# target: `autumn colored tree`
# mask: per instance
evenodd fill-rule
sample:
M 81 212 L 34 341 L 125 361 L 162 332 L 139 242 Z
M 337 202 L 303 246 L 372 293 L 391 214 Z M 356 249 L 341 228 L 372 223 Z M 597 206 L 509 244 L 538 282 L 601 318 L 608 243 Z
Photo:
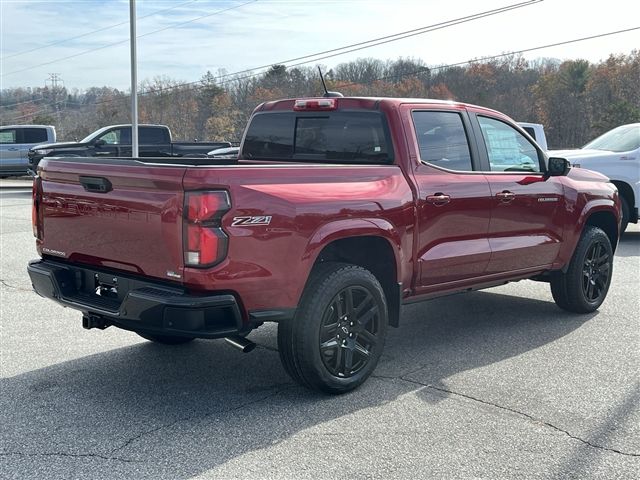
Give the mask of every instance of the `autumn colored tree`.
M 520 56 L 512 55 L 450 67 L 429 65 L 421 59 L 401 58 L 385 61 L 372 58 L 363 58 L 340 64 L 330 69 L 322 66 L 328 88 L 346 95 L 433 98 L 475 103 L 502 111 L 517 120 L 544 123 L 550 146 L 557 148 L 578 147 L 597 135 L 618 125 L 640 121 L 640 52 L 636 50 L 627 55 L 612 55 L 605 61 L 593 64 L 583 60 L 560 61 L 547 58 L 528 61 Z M 316 67 L 273 65 L 264 72 L 246 73 L 230 76 L 223 71 L 205 73 L 198 82 L 187 82 L 160 76 L 143 82 L 139 96 L 140 122 L 167 124 L 178 140 L 239 140 L 251 112 L 259 103 L 278 99 L 321 95 L 323 90 Z M 81 137 L 104 125 L 130 122 L 130 96 L 125 92 L 107 86 L 90 88 L 84 91 L 52 90 L 46 87 L 5 89 L 0 94 L 0 122 L 5 125 L 11 123 L 29 123 L 36 120 L 54 124 L 68 139 Z
M 640 50 L 635 50 L 629 56 L 623 55 L 611 56 L 604 62 L 595 67 L 586 86 L 587 94 L 587 105 L 591 127 L 591 135 L 595 137 L 619 125 L 636 122 L 640 122 L 640 66 Z
M 206 122 L 206 133 L 208 141 L 226 141 L 239 139 L 246 123 L 247 119 L 243 112 L 234 106 L 230 94 L 223 93 L 216 96 L 212 101 L 211 107 L 212 115 Z
M 590 132 L 587 115 L 586 88 L 591 72 L 590 63 L 584 60 L 562 62 L 557 71 L 548 73 L 540 78 L 534 89 L 538 116 L 547 127 L 547 138 L 550 145 L 569 148 L 580 147 L 589 136 Z

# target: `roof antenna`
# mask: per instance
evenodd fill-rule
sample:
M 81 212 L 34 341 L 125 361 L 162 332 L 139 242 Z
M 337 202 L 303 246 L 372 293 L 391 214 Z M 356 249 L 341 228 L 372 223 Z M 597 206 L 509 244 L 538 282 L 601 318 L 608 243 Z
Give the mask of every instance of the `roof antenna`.
M 344 96 L 340 92 L 328 91 L 320 66 L 318 65 L 317 67 L 318 69 L 323 88 L 325 92 L 322 97 L 342 97 Z

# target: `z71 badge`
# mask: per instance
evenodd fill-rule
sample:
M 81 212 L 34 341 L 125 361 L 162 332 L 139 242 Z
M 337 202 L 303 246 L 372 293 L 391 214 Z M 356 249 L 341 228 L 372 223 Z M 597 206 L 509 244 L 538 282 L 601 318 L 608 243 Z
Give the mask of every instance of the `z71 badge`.
M 250 226 L 269 225 L 273 216 L 237 216 L 239 217 L 234 217 L 232 222 L 232 226 Z

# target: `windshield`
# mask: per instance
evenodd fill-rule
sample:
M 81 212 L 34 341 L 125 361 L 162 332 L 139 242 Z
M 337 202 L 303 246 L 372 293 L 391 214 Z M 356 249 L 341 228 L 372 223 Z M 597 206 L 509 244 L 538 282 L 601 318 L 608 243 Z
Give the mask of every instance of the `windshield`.
M 622 152 L 634 150 L 640 148 L 640 124 L 633 124 L 618 127 L 604 134 L 582 147 L 584 149 L 590 149 L 603 150 L 615 152 Z

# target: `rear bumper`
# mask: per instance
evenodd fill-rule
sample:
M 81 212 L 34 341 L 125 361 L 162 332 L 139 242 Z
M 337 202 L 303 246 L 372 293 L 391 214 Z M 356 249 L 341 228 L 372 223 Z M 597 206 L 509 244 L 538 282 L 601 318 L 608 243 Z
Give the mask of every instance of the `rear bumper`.
M 53 300 L 65 306 L 81 311 L 94 324 L 104 327 L 112 325 L 129 330 L 159 334 L 206 338 L 219 338 L 248 332 L 252 327 L 245 323 L 235 296 L 227 293 L 200 296 L 190 294 L 181 288 L 143 280 L 137 277 L 48 260 L 36 260 L 29 263 L 28 270 L 34 290 L 40 295 Z

